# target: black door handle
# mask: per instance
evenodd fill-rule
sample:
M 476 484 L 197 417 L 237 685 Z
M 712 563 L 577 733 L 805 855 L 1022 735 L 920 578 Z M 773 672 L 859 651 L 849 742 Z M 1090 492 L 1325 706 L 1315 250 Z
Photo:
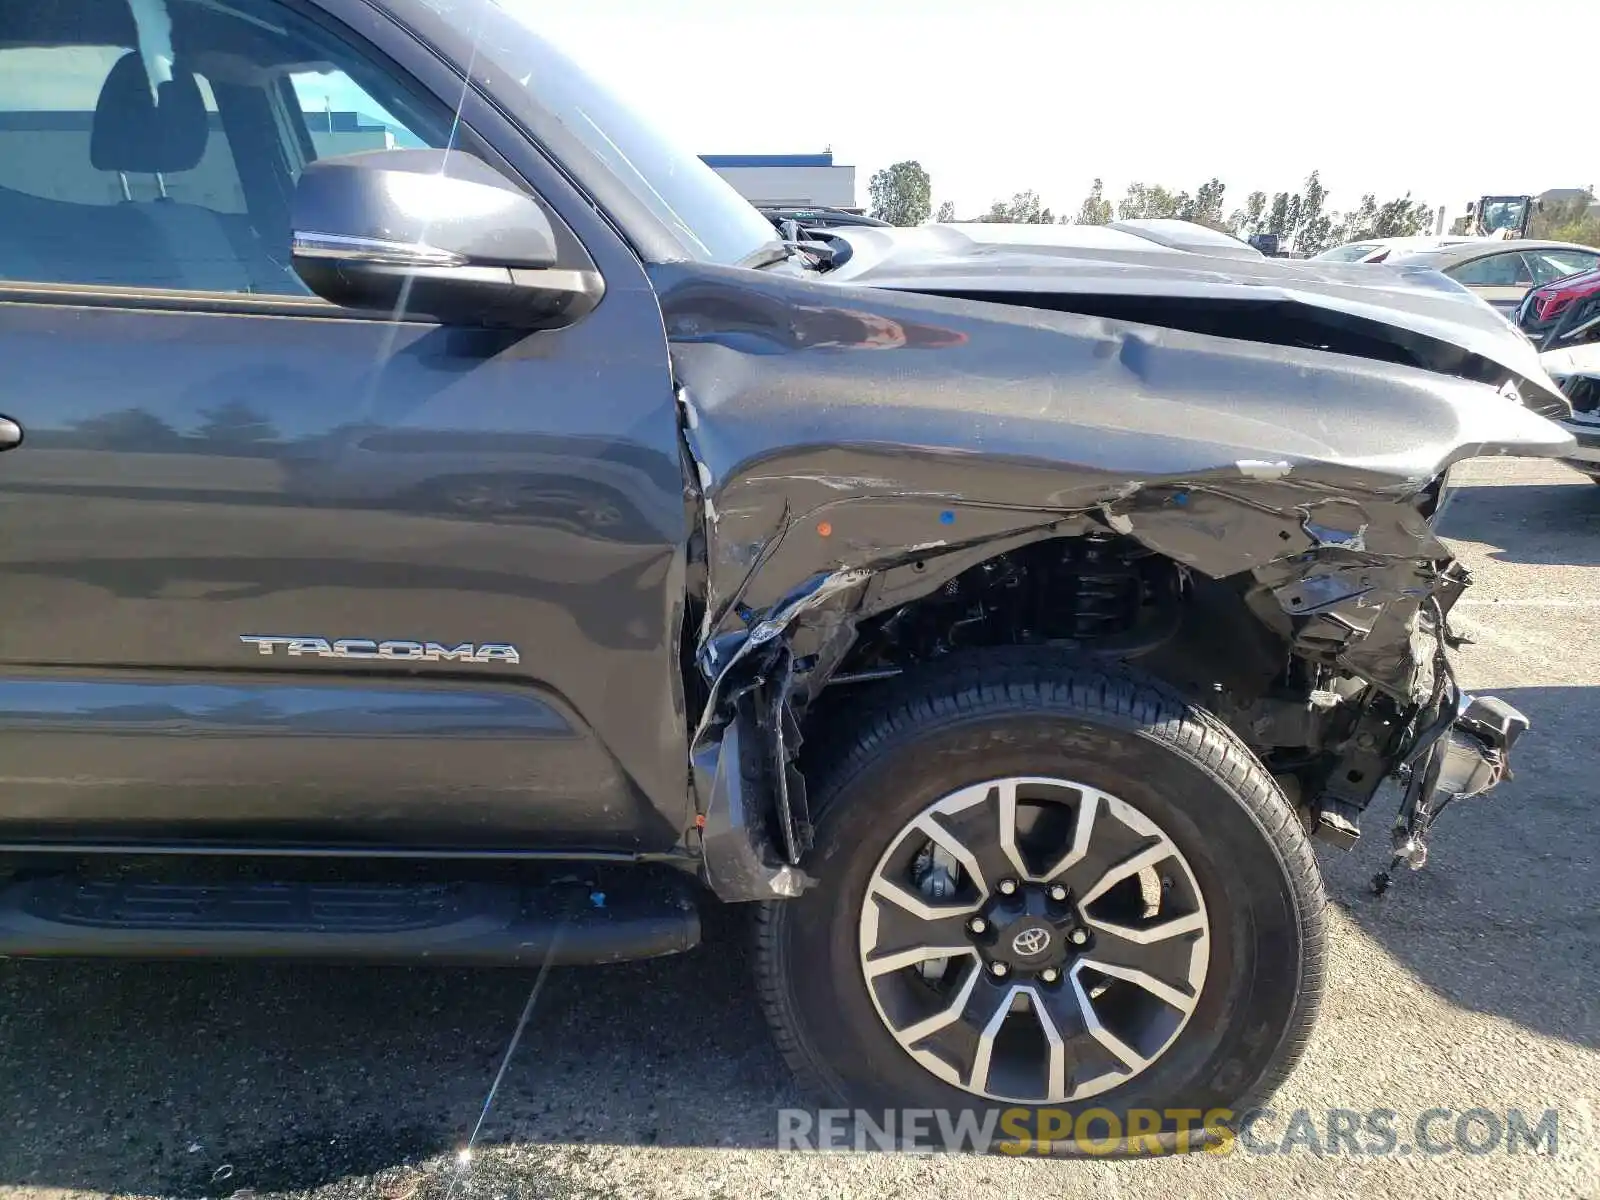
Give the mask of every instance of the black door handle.
M 19 446 L 23 440 L 23 432 L 20 426 L 14 421 L 4 417 L 0 417 L 0 451 L 8 450 Z

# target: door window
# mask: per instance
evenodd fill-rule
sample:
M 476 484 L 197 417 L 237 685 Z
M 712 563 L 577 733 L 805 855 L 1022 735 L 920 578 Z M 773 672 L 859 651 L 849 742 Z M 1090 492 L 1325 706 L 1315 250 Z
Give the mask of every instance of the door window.
M 1535 283 L 1542 284 L 1567 275 L 1593 270 L 1600 262 L 1600 254 L 1573 250 L 1551 249 L 1526 252 L 1527 257 Z
M 290 195 L 299 172 L 312 159 L 388 147 L 444 146 L 450 124 L 355 53 L 273 0 L 233 0 L 226 8 L 197 0 L 55 0 L 51 4 L 0 6 L 0 280 L 309 296 L 290 264 Z
M 0 48 L 0 187 L 42 199 L 108 207 L 127 199 L 120 186 L 127 181 L 130 195 L 157 196 L 158 179 L 95 169 L 91 155 L 92 130 L 99 96 L 113 68 L 127 50 L 115 45 L 81 44 L 38 48 Z M 207 136 L 200 161 L 192 171 L 167 173 L 163 178 L 169 197 L 188 203 L 201 203 L 219 212 L 244 212 L 244 199 L 226 138 Z M 216 102 L 205 77 L 196 75 L 209 132 L 217 126 Z
M 318 159 L 369 150 L 423 147 L 427 144 L 342 71 L 335 69 L 322 72 L 292 72 L 289 78 L 302 117 L 312 142 L 313 156 Z
M 1489 256 L 1469 262 L 1445 272 L 1460 283 L 1469 287 L 1528 287 L 1533 285 L 1533 276 L 1521 253 L 1511 252 Z

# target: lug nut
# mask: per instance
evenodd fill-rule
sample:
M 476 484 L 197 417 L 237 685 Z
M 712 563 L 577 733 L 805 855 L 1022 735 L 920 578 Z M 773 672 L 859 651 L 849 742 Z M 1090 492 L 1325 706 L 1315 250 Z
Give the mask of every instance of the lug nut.
M 1051 900 L 1059 902 L 1065 901 L 1067 897 L 1067 889 L 1063 886 L 1058 884 L 1052 886 L 1049 890 L 1049 896 Z
M 998 889 L 1003 895 L 1012 895 L 1017 891 L 1018 885 L 1016 881 L 1011 879 L 1004 879 L 999 882 Z
M 1003 977 L 1007 975 L 1009 971 L 1008 965 L 1002 961 L 995 961 L 990 964 L 990 972 L 996 977 Z
M 1055 983 L 1059 978 L 1059 971 L 1054 968 L 1046 968 L 1040 972 L 1040 977 L 1043 982 L 1048 983 Z
M 968 923 L 968 930 L 974 934 L 982 934 L 986 932 L 988 928 L 987 923 L 982 917 L 973 917 Z
M 1075 945 L 1083 945 L 1087 943 L 1089 939 L 1089 933 L 1080 927 L 1071 931 L 1068 939 Z

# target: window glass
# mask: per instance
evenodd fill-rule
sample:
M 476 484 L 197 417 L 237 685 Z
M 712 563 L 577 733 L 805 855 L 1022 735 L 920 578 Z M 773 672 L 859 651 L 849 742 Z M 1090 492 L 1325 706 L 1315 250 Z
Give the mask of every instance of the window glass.
M 554 118 L 667 229 L 692 258 L 728 264 L 737 263 L 774 242 L 775 232 L 770 222 L 727 181 L 597 82 L 538 32 L 550 0 L 498 0 L 486 6 L 471 0 L 420 0 L 445 17 L 470 24 L 477 34 L 476 50 L 525 88 L 536 105 Z
M 100 94 L 113 66 L 128 52 L 125 47 L 101 45 L 0 48 L 0 186 L 43 198 L 83 204 L 113 205 L 124 200 L 122 175 L 92 167 L 90 152 L 92 126 Z M 242 187 L 225 137 L 211 136 L 206 141 L 201 161 L 188 171 L 126 176 L 129 197 L 157 197 L 163 184 L 172 199 L 203 204 L 219 212 L 245 212 Z M 221 129 L 209 80 L 195 75 L 211 132 Z
M 1574 250 L 1551 249 L 1526 252 L 1526 256 L 1535 282 L 1542 284 L 1567 275 L 1593 270 L 1600 261 L 1600 255 Z
M 227 8 L 199 0 L 117 0 L 54 0 L 48 5 L 0 5 L 0 280 L 309 296 L 291 267 L 289 198 L 306 160 L 380 148 L 444 145 L 449 121 L 422 116 L 417 101 L 357 55 L 273 0 L 231 0 Z
M 331 70 L 323 73 L 295 72 L 290 77 L 305 125 L 311 135 L 317 159 L 376 149 L 421 148 L 426 144 L 341 71 Z
M 1513 252 L 1488 256 L 1448 270 L 1444 272 L 1463 285 L 1484 287 L 1511 286 L 1532 286 L 1533 277 L 1521 254 Z
M 1318 260 L 1341 262 L 1352 262 L 1359 261 L 1381 247 L 1376 243 L 1355 243 L 1344 246 L 1337 247 L 1321 253 L 1315 256 Z

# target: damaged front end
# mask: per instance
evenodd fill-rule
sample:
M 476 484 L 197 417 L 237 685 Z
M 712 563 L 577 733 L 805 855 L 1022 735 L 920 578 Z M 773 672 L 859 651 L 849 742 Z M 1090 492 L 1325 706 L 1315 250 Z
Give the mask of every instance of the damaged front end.
M 1405 360 L 1397 343 L 1379 360 L 1334 343 L 1284 345 L 1287 333 L 1264 329 L 1262 342 L 1020 305 L 829 286 L 756 273 L 680 266 L 657 272 L 680 391 L 687 466 L 702 531 L 691 551 L 698 577 L 687 665 L 700 681 L 691 756 L 706 881 L 724 900 L 782 899 L 802 892 L 811 833 L 801 742 L 843 719 L 892 679 L 955 654 L 1038 651 L 1121 663 L 1180 692 L 1229 726 L 1260 757 L 1318 837 L 1347 847 L 1386 778 L 1405 786 L 1395 837 L 1396 861 L 1421 866 L 1430 824 L 1445 806 L 1498 784 L 1526 719 L 1502 701 L 1463 695 L 1450 669 L 1450 609 L 1470 580 L 1433 532 L 1453 463 L 1482 454 L 1560 455 L 1571 443 L 1559 428 L 1509 397 L 1520 387 L 1547 399 L 1548 381 L 1489 371 L 1474 357 L 1457 376 Z

